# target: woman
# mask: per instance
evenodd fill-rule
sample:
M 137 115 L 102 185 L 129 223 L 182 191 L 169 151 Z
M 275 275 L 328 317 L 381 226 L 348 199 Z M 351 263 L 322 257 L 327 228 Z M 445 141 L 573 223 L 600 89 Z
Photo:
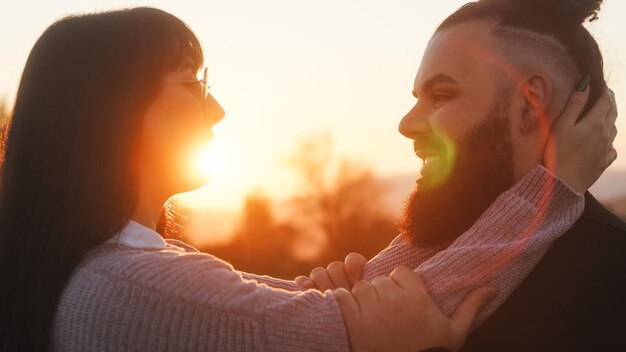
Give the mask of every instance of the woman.
M 411 270 L 399 269 L 390 277 L 373 284 L 364 284 L 366 295 L 344 291 L 291 293 L 244 280 L 230 266 L 210 256 L 165 241 L 153 233 L 163 204 L 170 196 L 202 186 L 202 181 L 178 170 L 185 169 L 189 152 L 212 137 L 211 129 L 225 114 L 214 98 L 204 92 L 205 83 L 194 78 L 204 59 L 197 37 L 178 19 L 158 9 L 137 8 L 65 18 L 49 27 L 34 46 L 26 64 L 19 88 L 5 146 L 0 203 L 0 269 L 5 284 L 0 301 L 0 339 L 4 351 L 67 350 L 343 350 L 363 350 L 400 343 L 398 348 L 417 350 L 433 347 L 459 348 L 478 309 L 495 293 L 487 288 L 473 292 L 450 319 L 442 314 L 426 293 L 423 283 Z M 593 172 L 599 174 L 596 160 L 588 162 Z

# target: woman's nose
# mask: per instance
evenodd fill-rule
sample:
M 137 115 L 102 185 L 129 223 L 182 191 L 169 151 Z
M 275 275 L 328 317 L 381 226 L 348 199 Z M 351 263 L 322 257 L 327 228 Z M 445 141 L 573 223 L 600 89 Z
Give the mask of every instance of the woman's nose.
M 401 120 L 398 128 L 400 133 L 406 137 L 414 140 L 416 136 L 423 135 L 430 132 L 430 125 L 427 118 L 423 111 L 421 111 L 419 104 L 416 104 Z
M 205 117 L 208 119 L 212 126 L 216 124 L 222 120 L 225 116 L 225 112 L 221 105 L 217 101 L 211 94 L 207 94 L 203 104 L 203 109 Z

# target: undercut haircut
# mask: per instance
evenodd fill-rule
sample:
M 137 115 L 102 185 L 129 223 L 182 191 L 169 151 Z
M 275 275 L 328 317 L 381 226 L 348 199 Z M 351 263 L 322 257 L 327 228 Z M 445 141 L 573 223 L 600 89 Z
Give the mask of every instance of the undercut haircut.
M 606 85 L 602 55 L 595 39 L 583 25 L 588 20 L 593 21 L 597 19 L 602 0 L 481 0 L 465 4 L 441 23 L 435 33 L 458 25 L 476 21 L 492 22 L 495 27 L 492 33 L 498 42 L 499 48 L 506 57 L 512 60 L 518 70 L 529 69 L 523 65 L 531 61 L 527 59 L 540 60 L 546 64 L 553 64 L 563 74 L 576 81 L 586 74 L 590 74 L 590 96 L 583 113 L 584 115 L 601 95 Z M 528 56 L 542 53 L 540 57 L 532 58 Z M 519 50 L 520 46 L 530 50 Z

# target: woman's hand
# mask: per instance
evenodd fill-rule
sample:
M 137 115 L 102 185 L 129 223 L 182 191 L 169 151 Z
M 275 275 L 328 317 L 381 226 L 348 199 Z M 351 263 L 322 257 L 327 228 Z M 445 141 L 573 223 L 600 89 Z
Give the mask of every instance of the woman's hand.
M 588 113 L 579 120 L 580 115 L 589 97 L 589 86 L 583 92 L 574 92 L 563 113 L 554 124 L 544 154 L 544 163 L 547 168 L 558 176 L 576 192 L 585 193 L 597 180 L 607 167 L 611 165 L 617 157 L 617 152 L 612 145 L 617 133 L 615 123 L 618 113 L 613 92 L 607 88 Z
M 309 277 L 303 276 L 299 276 L 294 280 L 297 284 L 306 289 L 314 288 L 323 292 L 330 289 L 331 290 L 340 288 L 344 288 L 349 291 L 358 282 L 362 279 L 364 265 L 367 263 L 367 259 L 360 254 L 354 252 L 347 255 L 344 262 L 337 261 L 329 264 L 326 269 L 319 267 L 312 270 Z
M 333 291 L 339 305 L 347 327 L 352 351 L 420 351 L 435 347 L 444 347 L 456 351 L 461 347 L 469 333 L 470 327 L 481 308 L 496 295 L 495 288 L 481 288 L 474 291 L 467 296 L 450 318 L 444 315 L 429 295 L 422 279 L 412 270 L 406 267 L 399 267 L 393 271 L 390 277 L 377 277 L 370 283 L 360 280 L 350 292 L 343 288 Z

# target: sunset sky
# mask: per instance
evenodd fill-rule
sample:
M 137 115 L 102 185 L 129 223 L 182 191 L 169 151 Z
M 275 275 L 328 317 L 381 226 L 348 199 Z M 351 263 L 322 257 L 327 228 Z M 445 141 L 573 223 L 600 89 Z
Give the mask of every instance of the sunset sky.
M 205 193 L 207 202 L 217 207 L 237 208 L 244 193 L 260 188 L 276 198 L 287 197 L 294 186 L 292 174 L 285 165 L 285 161 L 299 140 L 313 132 L 328 131 L 333 135 L 336 152 L 371 166 L 381 176 L 417 174 L 421 163 L 413 153 L 411 143 L 397 132 L 398 121 L 415 104 L 411 92 L 413 80 L 426 44 L 436 25 L 467 0 L 418 1 L 323 0 L 313 1 L 292 0 L 164 1 L 106 1 L 72 0 L 64 1 L 0 0 L 0 96 L 12 101 L 27 56 L 35 41 L 47 26 L 64 15 L 133 6 L 154 6 L 172 13 L 186 22 L 198 36 L 204 48 L 212 93 L 226 109 L 227 116 L 215 129 L 214 148 L 221 163 Z M 626 1 L 606 0 L 599 20 L 589 26 L 603 49 L 608 81 L 615 92 L 622 111 L 626 111 L 626 23 L 623 19 L 626 9 Z M 617 149 L 621 154 L 612 169 L 626 169 L 626 119 L 621 117 L 618 122 Z

